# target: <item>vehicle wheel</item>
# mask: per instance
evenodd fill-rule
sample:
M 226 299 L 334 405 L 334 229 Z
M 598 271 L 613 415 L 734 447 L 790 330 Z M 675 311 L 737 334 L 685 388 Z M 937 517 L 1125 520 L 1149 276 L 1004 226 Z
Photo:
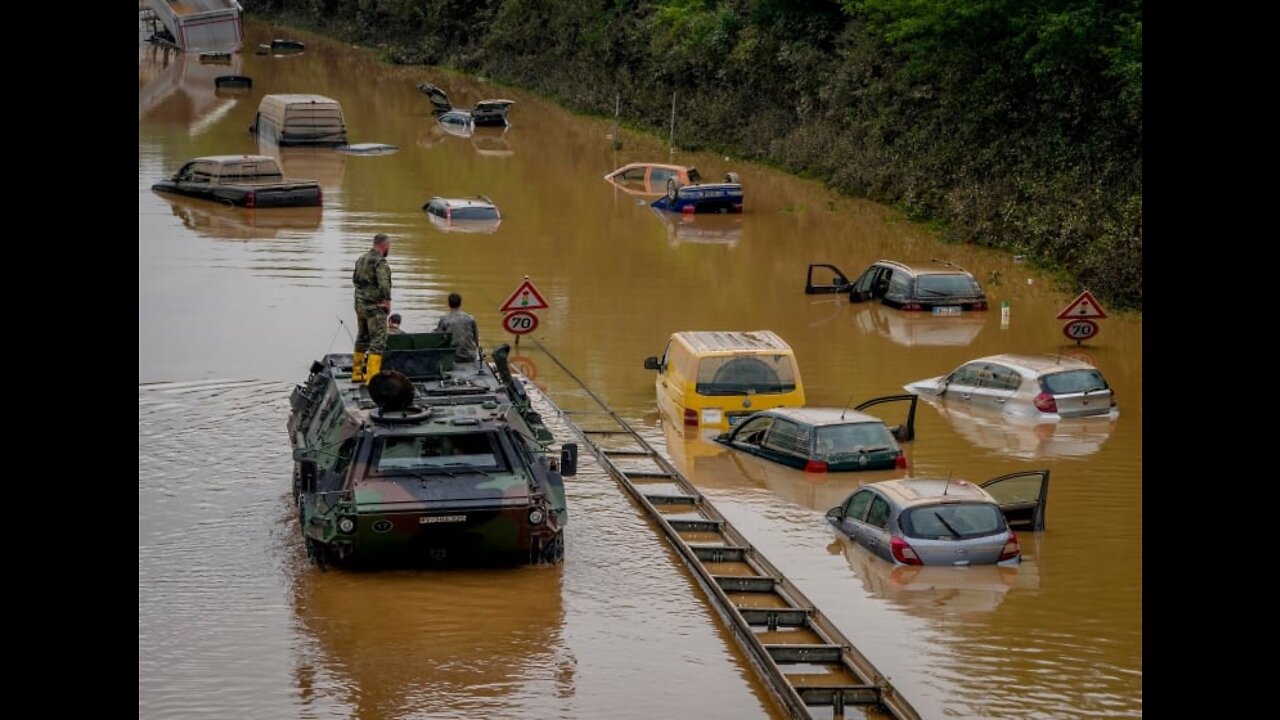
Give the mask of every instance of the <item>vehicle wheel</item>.
M 543 547 L 541 562 L 552 565 L 562 563 L 564 554 L 564 544 L 563 531 L 556 534 L 553 540 Z
M 667 197 L 670 203 L 674 204 L 676 202 L 678 195 L 678 191 L 681 186 L 681 184 L 679 180 L 673 177 L 667 179 Z
M 739 175 L 735 172 L 729 172 L 725 174 L 724 183 L 736 184 L 740 184 Z
M 306 538 L 307 556 L 318 569 L 325 570 L 328 564 L 328 550 L 321 543 L 310 538 Z

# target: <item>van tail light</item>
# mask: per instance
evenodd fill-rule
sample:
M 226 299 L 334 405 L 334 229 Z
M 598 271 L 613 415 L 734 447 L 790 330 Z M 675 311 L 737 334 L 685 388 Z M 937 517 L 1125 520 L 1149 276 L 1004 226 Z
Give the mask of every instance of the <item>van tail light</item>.
M 1021 553 L 1019 543 L 1016 534 L 1011 530 L 999 557 L 998 562 L 1020 558 Z
M 894 535 L 891 539 L 890 547 L 892 555 L 897 561 L 907 565 L 923 565 L 922 561 L 916 553 L 906 541 L 902 538 Z
M 692 409 L 686 409 L 684 412 L 684 424 L 687 426 L 698 426 L 698 414 L 696 410 Z
M 1110 407 L 1114 408 L 1118 405 L 1117 404 L 1114 394 L 1113 394 L 1110 399 Z
M 452 213 L 452 209 L 450 207 L 446 207 L 445 210 L 445 216 L 446 220 L 451 220 Z
M 814 460 L 809 460 L 806 464 L 804 470 L 805 472 L 814 473 L 824 473 L 828 472 L 828 464 L 826 461 Z
M 322 188 L 317 187 L 317 206 L 323 206 L 323 192 Z
M 904 469 L 908 467 L 908 461 L 904 454 L 900 453 L 895 460 L 895 468 Z
M 1039 411 L 1047 413 L 1057 413 L 1056 401 L 1053 396 L 1046 392 L 1040 392 L 1034 399 L 1034 405 Z
M 902 306 L 902 310 L 907 311 L 917 311 L 922 310 L 921 304 L 916 302 L 907 302 Z
M 251 190 L 246 194 L 245 199 L 245 204 L 247 208 L 256 208 L 256 191 Z
M 988 304 L 986 300 L 980 300 L 973 303 L 972 308 L 974 310 L 988 310 Z

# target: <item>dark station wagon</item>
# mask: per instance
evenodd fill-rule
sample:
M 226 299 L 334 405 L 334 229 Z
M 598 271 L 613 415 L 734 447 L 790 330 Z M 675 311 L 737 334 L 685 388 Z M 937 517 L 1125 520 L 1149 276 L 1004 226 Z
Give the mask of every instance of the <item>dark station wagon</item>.
M 871 400 L 854 408 L 782 407 L 758 412 L 745 419 L 730 431 L 714 438 L 719 443 L 778 463 L 816 473 L 905 468 L 908 462 L 898 442 L 914 439 L 914 419 L 918 397 L 911 395 L 896 395 Z M 907 420 L 899 426 L 889 427 L 883 421 L 859 410 L 879 404 L 899 401 L 909 402 Z
M 972 274 L 951 263 L 935 259 L 927 262 L 905 263 L 888 260 L 879 260 L 866 269 L 855 281 L 850 282 L 845 274 L 834 265 L 817 263 L 809 265 L 805 294 L 849 293 L 851 303 L 877 299 L 886 305 L 908 311 L 928 310 L 940 315 L 957 313 L 967 310 L 986 310 L 988 305 L 985 294 Z

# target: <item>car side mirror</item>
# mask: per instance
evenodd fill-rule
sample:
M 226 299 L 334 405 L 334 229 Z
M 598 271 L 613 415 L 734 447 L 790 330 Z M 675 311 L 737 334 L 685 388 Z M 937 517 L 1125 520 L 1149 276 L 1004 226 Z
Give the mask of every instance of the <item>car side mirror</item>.
M 843 519 L 845 515 L 844 508 L 843 506 L 837 506 L 830 509 L 826 512 L 826 518 L 833 521 L 838 521 Z
M 656 356 L 652 356 L 644 359 L 644 368 L 651 370 L 659 370 L 661 369 L 658 358 Z

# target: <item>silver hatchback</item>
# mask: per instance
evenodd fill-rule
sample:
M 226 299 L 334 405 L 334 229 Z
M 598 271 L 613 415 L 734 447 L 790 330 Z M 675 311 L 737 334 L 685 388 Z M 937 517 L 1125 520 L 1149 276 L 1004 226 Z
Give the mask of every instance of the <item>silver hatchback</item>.
M 1020 545 L 1013 529 L 1043 530 L 1049 470 L 1036 470 L 1001 476 L 979 486 L 963 480 L 947 478 L 909 478 L 867 484 L 850 495 L 842 504 L 827 511 L 826 518 L 839 531 L 882 558 L 900 565 L 981 565 L 1018 563 L 1021 559 Z
M 1054 421 L 1067 418 L 1101 416 L 1119 417 L 1113 391 L 1099 370 L 1086 362 L 1066 356 L 1001 354 L 980 358 L 966 363 L 949 374 L 907 384 L 904 389 L 913 394 L 968 406 L 992 408 L 1000 412 L 1041 421 Z

